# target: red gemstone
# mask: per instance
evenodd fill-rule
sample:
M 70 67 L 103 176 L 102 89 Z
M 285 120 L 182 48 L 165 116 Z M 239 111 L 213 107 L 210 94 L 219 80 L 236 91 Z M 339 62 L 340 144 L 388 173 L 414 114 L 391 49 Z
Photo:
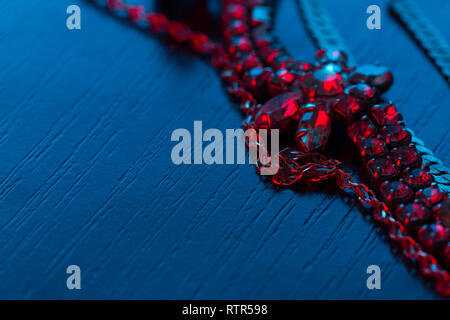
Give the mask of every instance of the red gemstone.
M 432 178 L 429 173 L 422 168 L 417 168 L 409 171 L 405 173 L 404 177 L 408 184 L 409 185 L 413 188 L 418 189 L 427 187 L 431 185 L 432 179 Z
M 376 125 L 380 127 L 382 127 L 386 125 L 393 125 L 398 123 L 402 118 L 401 116 L 396 109 L 392 104 L 385 104 L 381 105 L 377 105 L 373 107 L 371 113 Z
M 301 117 L 296 134 L 296 141 L 300 150 L 306 152 L 310 152 L 322 149 L 326 144 L 331 132 L 331 119 L 327 112 L 319 107 L 311 109 L 306 106 L 305 111 Z
M 263 97 L 265 85 L 269 76 L 270 76 L 270 71 L 266 70 L 262 68 L 256 67 L 257 68 L 253 68 L 246 73 L 245 74 L 243 80 L 244 83 L 246 88 L 253 94 L 259 97 Z
M 273 65 L 275 62 L 275 60 L 280 53 L 280 51 L 269 46 L 265 46 L 260 48 L 259 48 L 258 52 L 262 59 L 270 65 Z
M 448 232 L 442 224 L 438 223 L 432 223 L 434 224 L 427 225 L 420 228 L 418 232 L 418 237 L 420 241 L 425 248 L 426 249 L 431 252 L 438 252 L 440 247 L 444 246 L 448 240 Z
M 370 103 L 371 102 L 378 98 L 378 90 L 366 84 L 362 83 L 360 84 L 353 85 L 347 88 L 346 91 L 347 92 L 351 95 L 357 98 L 364 104 Z
M 345 95 L 336 100 L 336 101 L 331 108 L 333 112 L 340 118 L 346 122 L 349 123 L 354 119 L 356 115 L 360 112 L 361 108 L 360 104 L 356 98 L 348 95 Z
M 430 208 L 447 198 L 447 194 L 441 191 L 438 186 L 434 184 L 434 185 L 431 186 L 417 192 L 416 197 L 418 199 L 424 204 L 428 207 Z
M 369 65 L 365 65 L 357 67 L 350 77 L 350 81 L 352 84 L 359 83 L 363 82 L 375 87 L 381 92 L 384 92 L 389 89 L 393 82 L 393 77 L 391 72 L 386 68 L 381 66 Z
M 379 158 L 381 159 L 377 159 L 370 161 L 367 165 L 367 166 L 371 175 L 375 180 L 376 181 L 382 181 L 394 178 L 398 175 L 398 170 L 396 166 L 389 160 L 384 158 Z
M 257 56 L 254 52 L 251 53 L 245 56 L 243 63 L 243 69 L 248 70 L 250 70 L 257 67 L 262 67 L 261 62 L 260 64 L 259 59 Z
M 417 202 L 413 202 L 406 205 L 401 205 L 396 209 L 395 214 L 401 223 L 405 226 L 408 231 L 412 232 L 416 232 L 419 227 L 423 225 L 429 221 L 431 217 L 431 213 L 428 209 Z
M 391 159 L 393 160 L 396 165 L 402 168 L 414 167 L 418 165 L 419 165 L 421 160 L 419 155 L 413 146 L 409 145 L 410 146 L 403 146 L 393 150 L 391 155 Z
M 404 183 L 400 181 L 396 181 L 392 182 L 386 182 L 381 185 L 380 190 L 382 198 L 391 205 L 397 203 L 404 203 L 408 201 L 412 198 L 413 194 L 412 190 Z
M 167 31 L 170 36 L 174 39 L 179 42 L 183 42 L 189 39 L 190 33 L 191 35 L 191 30 L 186 26 L 183 24 L 173 21 L 175 22 L 169 22 L 167 27 Z
M 241 36 L 239 37 L 233 38 L 230 45 L 229 50 L 231 54 L 236 54 L 234 53 L 239 52 L 243 53 L 248 52 L 252 50 L 252 47 L 250 39 L 245 36 Z
M 228 8 L 228 12 L 230 16 L 234 19 L 241 19 L 245 16 L 246 10 L 245 6 L 240 4 L 233 4 L 235 5 L 230 5 Z
M 296 74 L 286 69 L 281 69 L 277 71 L 277 75 L 283 82 L 290 83 L 296 80 Z
M 358 143 L 362 141 L 362 140 L 370 137 L 374 137 L 376 134 L 376 129 L 367 116 L 363 116 L 361 119 L 355 122 L 350 126 L 349 126 L 347 130 L 348 134 L 352 140 L 356 143 Z
M 433 213 L 444 226 L 449 227 L 450 227 L 450 199 L 445 199 L 444 201 L 436 205 L 433 209 Z
M 150 25 L 150 30 L 153 32 L 157 32 L 155 33 L 162 32 L 167 27 L 168 21 L 167 17 L 165 15 L 157 13 L 149 13 L 148 18 L 147 18 Z
M 391 126 L 384 127 L 381 132 L 385 137 L 386 143 L 391 146 L 394 147 L 401 145 L 410 143 L 411 139 L 411 135 L 410 132 L 406 131 L 402 125 L 389 125 Z
M 312 92 L 316 95 L 323 96 L 333 96 L 343 92 L 345 84 L 344 80 L 337 70 L 334 64 L 329 63 L 309 74 L 305 78 L 303 85 Z
M 287 131 L 295 126 L 300 118 L 301 114 L 301 107 L 303 100 L 303 94 L 299 92 L 289 93 L 282 94 L 270 100 L 263 105 L 255 117 L 255 126 L 260 129 L 279 129 L 281 133 Z
M 234 35 L 244 35 L 247 31 L 247 27 L 244 21 L 242 20 L 233 20 L 228 28 Z
M 367 160 L 372 158 L 376 158 L 381 156 L 385 154 L 386 152 L 386 146 L 385 144 L 381 139 L 377 138 L 369 138 L 364 140 L 359 144 L 359 148 L 362 156 Z

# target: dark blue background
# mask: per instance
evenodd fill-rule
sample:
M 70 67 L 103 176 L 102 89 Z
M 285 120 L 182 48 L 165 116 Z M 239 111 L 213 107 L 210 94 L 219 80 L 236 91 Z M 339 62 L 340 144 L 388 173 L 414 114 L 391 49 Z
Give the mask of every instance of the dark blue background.
M 171 133 L 176 128 L 192 129 L 194 120 L 202 120 L 205 128 L 238 128 L 242 117 L 230 102 L 215 71 L 205 62 L 121 23 L 81 0 L 16 0 L 0 2 L 0 298 L 85 298 L 232 299 L 437 298 L 394 254 L 370 222 L 365 220 L 356 208 L 345 203 L 339 196 L 316 193 L 301 195 L 290 190 L 276 191 L 260 181 L 250 165 L 176 166 L 170 161 Z M 447 84 L 406 33 L 387 13 L 386 1 L 360 0 L 331 1 L 324 1 L 351 51 L 359 62 L 379 61 L 393 70 L 396 82 L 386 96 L 396 102 L 407 123 L 446 164 L 450 163 L 449 132 L 449 92 Z M 293 0 L 280 0 L 276 17 L 276 33 L 296 58 L 312 61 L 316 50 L 300 19 Z M 450 2 L 445 0 L 416 1 L 449 40 Z M 365 10 L 370 3 L 382 6 L 382 30 L 369 31 L 365 26 Z M 66 7 L 71 4 L 80 4 L 82 12 L 82 31 L 69 31 L 66 27 Z M 72 263 L 82 268 L 82 291 L 67 291 L 65 269 Z M 383 290 L 369 291 L 366 287 L 366 267 L 372 264 L 381 265 Z

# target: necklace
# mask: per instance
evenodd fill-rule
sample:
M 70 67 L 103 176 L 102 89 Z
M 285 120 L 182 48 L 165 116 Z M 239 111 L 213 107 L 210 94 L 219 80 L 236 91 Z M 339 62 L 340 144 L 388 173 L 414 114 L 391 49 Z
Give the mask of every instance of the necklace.
M 148 13 L 142 5 L 129 5 L 120 0 L 106 0 L 107 8 L 142 28 L 166 35 L 174 41 L 187 46 L 200 55 L 210 57 L 212 65 L 218 70 L 231 97 L 239 103 L 245 116 L 244 126 L 248 128 L 277 129 L 286 136 L 292 131 L 292 146 L 281 150 L 278 155 L 279 170 L 270 178 L 275 185 L 289 186 L 299 183 L 313 183 L 327 180 L 333 183 L 346 194 L 352 195 L 356 202 L 371 213 L 372 219 L 386 230 L 388 237 L 407 260 L 417 267 L 421 275 L 430 281 L 437 292 L 444 296 L 450 296 L 450 277 L 447 271 L 450 267 L 449 230 L 449 208 L 448 189 L 450 181 L 447 169 L 434 157 L 402 122 L 402 117 L 391 103 L 383 103 L 380 99 L 380 93 L 386 91 L 392 83 L 392 74 L 382 67 L 352 68 L 345 53 L 330 46 L 318 51 L 315 64 L 294 60 L 279 43 L 271 32 L 272 26 L 272 7 L 269 0 L 224 0 L 222 10 L 223 44 L 214 42 L 204 34 L 194 32 L 187 26 L 175 21 L 170 21 L 162 14 Z M 334 121 L 342 123 L 346 127 L 347 134 L 359 150 L 371 188 L 363 184 L 355 182 L 352 176 L 342 170 L 342 165 L 339 161 L 328 159 L 320 152 L 325 148 L 331 132 L 331 125 Z M 260 139 L 247 142 L 249 148 L 261 147 Z M 264 164 L 258 162 L 257 169 L 261 170 Z M 99 0 L 89 0 L 98 4 Z

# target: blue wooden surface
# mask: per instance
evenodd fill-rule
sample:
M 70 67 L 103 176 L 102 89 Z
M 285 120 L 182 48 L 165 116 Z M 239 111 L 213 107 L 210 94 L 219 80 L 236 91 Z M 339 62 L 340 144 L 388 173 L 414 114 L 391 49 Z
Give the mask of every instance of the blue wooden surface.
M 230 102 L 215 71 L 204 61 L 126 26 L 83 1 L 75 0 L 14 0 L 0 3 L 0 298 L 55 298 L 246 299 L 437 298 L 403 263 L 360 212 L 337 196 L 318 193 L 300 194 L 290 190 L 276 190 L 261 182 L 250 165 L 176 166 L 170 161 L 170 133 L 177 128 L 192 129 L 194 120 L 202 120 L 205 128 L 238 128 L 242 117 Z M 395 101 L 405 116 L 407 123 L 445 163 L 450 164 L 449 131 L 449 88 L 434 67 L 395 21 L 387 15 L 386 1 L 328 1 L 333 19 L 359 62 L 379 61 L 394 70 L 395 84 L 386 96 Z M 315 48 L 305 31 L 292 0 L 280 0 L 276 17 L 276 33 L 296 58 L 312 60 Z M 444 0 L 420 1 L 420 6 L 449 39 L 450 2 Z M 365 10 L 370 3 L 382 6 L 382 31 L 368 31 L 365 26 Z M 66 7 L 76 3 L 82 8 L 82 31 L 68 31 L 65 25 Z M 366 267 L 372 264 L 381 265 L 383 290 L 369 291 L 366 287 Z M 66 289 L 66 266 L 76 264 L 82 268 L 82 291 Z

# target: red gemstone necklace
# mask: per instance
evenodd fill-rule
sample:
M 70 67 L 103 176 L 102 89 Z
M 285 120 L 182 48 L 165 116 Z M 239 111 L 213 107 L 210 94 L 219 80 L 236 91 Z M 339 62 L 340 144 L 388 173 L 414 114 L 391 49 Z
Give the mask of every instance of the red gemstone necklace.
M 279 170 L 271 178 L 275 185 L 289 186 L 299 183 L 312 183 L 328 180 L 345 193 L 352 196 L 364 212 L 369 211 L 374 222 L 385 229 L 389 239 L 405 258 L 417 268 L 422 276 L 431 282 L 437 292 L 446 297 L 450 296 L 450 231 L 449 198 L 450 175 L 443 165 L 405 125 L 400 114 L 392 103 L 382 102 L 380 93 L 386 91 L 392 83 L 392 75 L 387 69 L 377 66 L 364 66 L 353 68 L 343 50 L 332 49 L 332 44 L 318 51 L 315 64 L 300 62 L 291 57 L 272 34 L 272 8 L 270 0 L 222 0 L 223 43 L 214 42 L 204 34 L 192 31 L 188 26 L 176 21 L 170 21 L 163 14 L 147 12 L 142 5 L 130 5 L 121 0 L 88 0 L 98 4 L 103 3 L 111 12 L 124 14 L 129 21 L 154 33 L 165 34 L 174 41 L 187 46 L 200 55 L 210 57 L 212 65 L 218 70 L 231 97 L 239 103 L 245 116 L 244 127 L 259 129 L 279 129 L 284 136 L 292 134 L 293 145 L 279 152 Z M 346 127 L 347 134 L 360 152 L 366 178 L 371 187 L 355 182 L 351 175 L 343 171 L 341 162 L 329 159 L 321 153 L 327 144 L 332 122 L 339 122 Z M 248 148 L 261 147 L 260 142 L 253 143 L 249 140 Z M 311 10 L 312 18 L 318 18 Z

